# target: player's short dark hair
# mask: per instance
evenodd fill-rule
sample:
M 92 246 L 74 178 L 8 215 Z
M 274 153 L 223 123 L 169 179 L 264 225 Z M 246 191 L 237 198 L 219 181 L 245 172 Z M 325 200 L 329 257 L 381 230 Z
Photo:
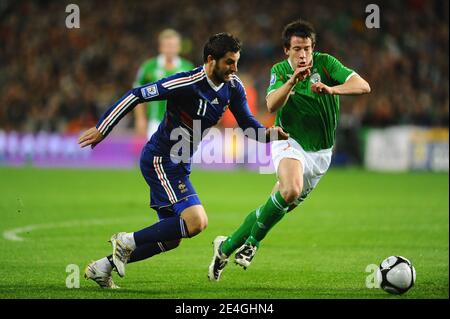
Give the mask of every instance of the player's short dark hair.
M 303 38 L 310 38 L 314 47 L 316 40 L 316 32 L 312 24 L 304 20 L 300 19 L 290 23 L 286 25 L 282 33 L 282 37 L 283 45 L 286 49 L 290 49 L 290 43 L 292 36 L 295 36 Z
M 238 53 L 241 49 L 241 43 L 239 39 L 228 33 L 219 33 L 214 35 L 209 38 L 207 43 L 205 44 L 203 52 L 203 56 L 204 62 L 207 62 L 207 58 L 210 54 L 215 60 L 218 60 L 224 56 L 227 52 L 231 52 Z

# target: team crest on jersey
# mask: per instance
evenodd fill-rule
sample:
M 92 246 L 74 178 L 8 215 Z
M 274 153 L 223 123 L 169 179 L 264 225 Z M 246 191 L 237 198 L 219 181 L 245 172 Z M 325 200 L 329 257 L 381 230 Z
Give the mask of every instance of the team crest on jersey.
M 143 98 L 149 98 L 154 97 L 159 95 L 158 89 L 156 84 L 152 84 L 152 85 L 147 86 L 141 89 L 141 91 Z
M 321 82 L 321 78 L 319 72 L 318 74 L 316 69 L 314 69 L 312 75 L 310 77 L 310 82 L 313 84 L 320 82 Z
M 185 184 L 180 181 L 179 180 L 179 184 L 178 187 L 181 193 L 183 193 L 187 192 L 187 188 Z
M 276 81 L 276 75 L 272 73 L 271 76 L 270 81 L 270 85 L 273 85 Z

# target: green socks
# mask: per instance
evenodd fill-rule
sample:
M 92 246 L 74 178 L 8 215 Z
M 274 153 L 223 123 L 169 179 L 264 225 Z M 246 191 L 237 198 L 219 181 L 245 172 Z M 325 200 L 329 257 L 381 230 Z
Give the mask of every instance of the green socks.
M 231 256 L 232 252 L 241 246 L 246 242 L 259 247 L 259 241 L 261 241 L 275 224 L 281 220 L 287 211 L 289 206 L 282 197 L 279 191 L 272 195 L 263 206 L 259 207 L 256 211 L 252 211 L 246 218 L 243 224 L 230 236 L 223 243 L 221 247 L 221 252 L 227 256 Z
M 232 255 L 233 251 L 243 245 L 247 239 L 250 234 L 252 228 L 256 221 L 256 211 L 252 211 L 246 218 L 241 226 L 230 236 L 223 243 L 221 247 L 221 252 L 227 256 Z
M 263 239 L 273 226 L 280 221 L 288 210 L 289 204 L 285 202 L 279 191 L 271 196 L 266 203 L 257 213 L 257 219 L 251 230 L 250 235 L 246 242 L 254 245 L 259 246 L 259 242 Z

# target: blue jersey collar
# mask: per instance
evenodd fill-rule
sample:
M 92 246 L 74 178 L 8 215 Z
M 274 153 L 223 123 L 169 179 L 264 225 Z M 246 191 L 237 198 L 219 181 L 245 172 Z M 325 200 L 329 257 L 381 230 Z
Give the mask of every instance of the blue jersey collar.
M 205 69 L 205 65 L 203 65 L 203 69 L 205 73 L 206 77 L 208 83 L 211 87 L 213 89 L 217 92 L 223 87 L 224 83 L 223 81 L 219 86 L 218 84 L 218 86 L 214 84 L 214 82 L 209 78 Z

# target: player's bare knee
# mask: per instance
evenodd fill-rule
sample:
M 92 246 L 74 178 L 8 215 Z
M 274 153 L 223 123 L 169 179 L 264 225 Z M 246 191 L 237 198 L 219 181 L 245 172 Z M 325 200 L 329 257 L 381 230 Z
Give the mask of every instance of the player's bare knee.
M 207 226 L 208 221 L 206 213 L 203 207 L 199 205 L 188 208 L 182 212 L 181 216 L 185 222 L 188 231 L 189 237 L 193 237 L 205 229 Z
M 301 193 L 302 190 L 300 185 L 293 185 L 288 187 L 280 189 L 281 197 L 282 195 L 283 199 L 288 203 L 291 203 L 295 201 L 296 199 L 300 197 Z
M 290 203 L 294 201 L 295 199 L 299 197 L 300 192 L 297 191 L 293 189 L 292 189 L 282 192 L 281 194 L 283 198 L 286 202 L 286 203 Z
M 196 221 L 195 228 L 200 232 L 206 229 L 208 222 L 207 217 L 205 216 L 200 216 Z
M 189 237 L 193 237 L 197 235 L 204 230 L 204 229 L 203 225 L 199 224 L 194 224 L 196 225 L 191 225 L 191 227 L 188 227 Z
M 198 234 L 203 231 L 207 227 L 208 221 L 206 215 L 199 214 L 197 215 L 192 217 L 187 224 L 188 232 L 189 232 L 189 236 L 192 237 Z

